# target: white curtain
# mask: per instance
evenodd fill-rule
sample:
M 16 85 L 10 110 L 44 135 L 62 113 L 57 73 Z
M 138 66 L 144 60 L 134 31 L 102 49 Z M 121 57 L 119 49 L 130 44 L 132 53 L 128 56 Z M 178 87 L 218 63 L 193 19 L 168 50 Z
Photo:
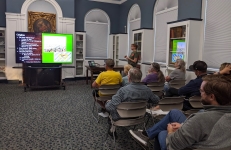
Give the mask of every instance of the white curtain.
M 171 9 L 168 11 L 163 12 L 159 13 L 156 14 L 156 23 L 155 30 L 156 34 L 155 39 L 155 47 L 154 60 L 155 62 L 159 62 L 166 63 L 166 59 L 167 45 L 167 22 L 175 21 L 177 20 L 178 10 L 176 6 L 176 9 Z
M 108 32 L 108 24 L 106 23 L 88 23 L 87 21 L 86 26 L 86 38 L 87 42 L 86 47 L 86 57 L 89 58 L 107 58 L 108 46 L 107 47 L 109 33 Z
M 206 18 L 204 44 L 203 59 L 207 64 L 209 68 L 219 68 L 221 63 L 226 62 L 231 62 L 231 8 L 231 0 L 208 0 L 206 1 L 207 5 L 206 15 L 205 18 Z

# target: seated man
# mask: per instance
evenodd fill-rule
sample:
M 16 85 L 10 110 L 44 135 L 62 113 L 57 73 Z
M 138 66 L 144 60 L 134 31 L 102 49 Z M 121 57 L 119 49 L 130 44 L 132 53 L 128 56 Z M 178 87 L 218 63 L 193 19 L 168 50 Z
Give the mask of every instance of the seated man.
M 147 86 L 140 83 L 142 76 L 142 72 L 137 68 L 131 68 L 128 73 L 128 79 L 130 83 L 126 86 L 121 88 L 117 91 L 116 95 L 113 96 L 111 100 L 106 103 L 106 108 L 110 113 L 112 117 L 113 120 L 116 121 L 120 119 L 120 117 L 116 110 L 116 106 L 123 102 L 126 102 L 140 100 L 144 100 L 148 101 L 148 103 L 156 104 L 157 105 L 159 101 L 159 97 L 154 94 L 153 93 Z
M 195 61 L 194 64 L 189 67 L 190 70 L 194 71 L 194 72 L 197 77 L 196 79 L 190 80 L 190 82 L 184 86 L 179 89 L 173 88 L 169 88 L 166 92 L 166 97 L 179 96 L 183 95 L 184 97 L 185 95 L 187 100 L 190 97 L 197 95 L 199 96 L 200 95 L 200 91 L 199 91 L 202 81 L 202 77 L 206 75 L 207 75 L 207 64 L 203 61 Z M 184 111 L 188 110 L 192 108 L 188 101 L 184 101 L 184 105 L 183 109 Z
M 105 67 L 106 71 L 99 74 L 96 80 L 92 83 L 92 87 L 97 88 L 101 86 L 102 85 L 112 85 L 121 84 L 122 80 L 122 77 L 120 73 L 118 72 L 113 71 L 114 63 L 115 62 L 111 59 L 107 59 L 106 61 L 105 59 Z M 105 113 L 105 103 L 104 103 L 100 101 L 96 101 L 101 105 L 102 109 L 102 113 L 100 113 L 103 117 L 107 117 L 108 115 L 109 114 Z M 93 96 L 95 99 L 95 96 L 98 97 L 103 95 L 97 90 L 93 90 Z
M 181 111 L 177 110 L 173 110 L 160 121 L 151 128 L 145 131 L 134 131 L 130 130 L 131 135 L 140 142 L 144 145 L 147 145 L 147 141 L 150 139 L 157 138 L 160 146 L 161 150 L 179 150 L 183 149 L 187 147 L 199 149 L 201 148 L 212 149 L 219 149 L 229 147 L 231 146 L 231 141 L 230 143 L 231 136 L 230 132 L 231 128 L 230 123 L 231 125 L 231 76 L 214 75 L 204 76 L 201 86 L 200 90 L 201 94 L 201 101 L 204 106 L 205 110 L 204 112 L 196 113 L 189 116 L 187 121 L 185 115 Z M 159 148 L 154 148 L 156 150 Z

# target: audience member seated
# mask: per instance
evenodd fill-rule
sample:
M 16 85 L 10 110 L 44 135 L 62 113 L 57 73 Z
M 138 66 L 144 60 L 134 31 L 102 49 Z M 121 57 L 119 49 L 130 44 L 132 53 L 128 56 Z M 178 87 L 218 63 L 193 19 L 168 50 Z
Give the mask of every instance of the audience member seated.
M 92 87 L 97 88 L 101 86 L 102 85 L 112 85 L 121 84 L 122 80 L 122 77 L 120 73 L 118 72 L 113 71 L 114 63 L 115 62 L 111 59 L 107 59 L 106 61 L 105 59 L 105 67 L 106 71 L 105 72 L 101 72 L 98 76 L 96 80 L 92 83 Z M 102 108 L 102 113 L 99 113 L 101 114 L 103 113 L 104 115 L 102 116 L 108 116 L 108 114 L 104 111 L 106 111 L 105 107 L 105 103 L 101 102 L 102 101 L 97 101 L 100 105 Z M 93 91 L 93 96 L 95 100 L 95 97 L 104 96 L 96 89 L 94 90 Z
M 122 79 L 122 86 L 124 86 L 128 84 L 129 83 L 128 78 L 128 71 L 133 67 L 131 65 L 127 64 L 128 65 L 124 65 L 124 72 L 126 76 L 125 75 Z
M 165 82 L 165 78 L 162 71 L 160 70 L 160 66 L 159 64 L 154 62 L 155 63 L 152 63 L 148 71 L 148 75 L 141 81 L 146 84 L 153 82 L 163 82 L 163 83 Z
M 174 79 L 175 80 L 185 80 L 185 74 L 186 70 L 185 67 L 185 63 L 183 59 L 177 59 L 174 65 L 174 66 L 176 69 L 172 71 L 169 75 L 170 76 L 166 76 L 165 79 L 167 82 L 168 82 Z M 167 91 L 169 89 L 169 85 L 167 84 L 165 84 L 164 91 Z
M 219 72 L 214 73 L 217 74 L 227 75 L 231 74 L 231 63 L 222 63 L 219 69 Z
M 202 77 L 206 75 L 207 75 L 207 64 L 203 61 L 195 61 L 194 64 L 189 67 L 190 70 L 194 71 L 194 72 L 197 77 L 196 79 L 190 80 L 190 82 L 184 86 L 179 89 L 173 88 L 169 88 L 166 92 L 166 97 L 179 96 L 185 96 L 185 99 L 189 99 L 188 98 L 196 95 L 200 95 L 200 91 L 199 91 L 201 83 L 202 83 Z M 184 111 L 191 109 L 192 109 L 192 107 L 188 101 L 184 101 L 183 110 Z
M 138 141 L 144 145 L 147 145 L 148 140 L 151 139 L 156 138 L 155 143 L 155 150 L 168 150 L 178 150 L 186 148 L 207 149 L 219 149 L 229 147 L 231 146 L 231 141 L 230 143 L 231 136 L 230 132 L 231 128 L 230 123 L 231 125 L 231 76 L 227 77 L 222 75 L 209 75 L 204 77 L 200 88 L 201 96 L 201 101 L 204 106 L 205 111 L 196 113 L 189 116 L 186 121 L 186 116 L 182 112 L 178 110 L 173 110 L 160 121 L 148 130 L 144 131 L 134 131 L 130 130 L 131 135 Z
M 153 105 L 157 105 L 159 101 L 159 97 L 154 94 L 153 93 L 147 86 L 140 83 L 142 75 L 142 72 L 137 68 L 131 68 L 128 73 L 128 79 L 130 83 L 130 84 L 120 88 L 117 92 L 112 98 L 112 100 L 110 100 L 106 103 L 106 107 L 107 111 L 109 111 L 112 118 L 115 121 L 119 120 L 120 118 L 119 114 L 118 114 L 116 109 L 117 105 L 118 105 L 123 102 L 131 102 L 139 100 L 145 100 L 149 102 L 147 103 L 152 103 Z M 109 130 L 109 135 L 113 135 L 112 134 Z

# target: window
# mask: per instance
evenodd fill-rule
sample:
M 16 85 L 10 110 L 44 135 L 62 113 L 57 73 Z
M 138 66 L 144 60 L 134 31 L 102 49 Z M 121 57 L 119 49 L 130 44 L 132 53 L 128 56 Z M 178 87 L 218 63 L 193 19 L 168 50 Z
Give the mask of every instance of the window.
M 154 60 L 155 62 L 166 63 L 167 42 L 167 22 L 175 21 L 177 20 L 178 10 L 178 0 L 158 0 L 156 3 L 154 11 L 154 31 L 155 29 L 154 36 Z
M 86 41 L 86 58 L 100 58 L 104 59 L 108 57 L 108 45 L 110 26 L 110 22 L 109 18 L 105 12 L 101 10 L 97 9 L 93 9 L 95 10 L 92 10 L 86 15 L 85 20 Z
M 202 56 L 203 62 L 204 60 L 207 64 L 209 68 L 219 68 L 221 63 L 226 62 L 230 62 L 231 60 L 231 27 L 230 29 L 231 21 L 231 16 L 230 18 L 231 10 L 231 1 L 229 0 L 206 0 L 205 13 L 205 21 L 204 42 L 204 48 Z

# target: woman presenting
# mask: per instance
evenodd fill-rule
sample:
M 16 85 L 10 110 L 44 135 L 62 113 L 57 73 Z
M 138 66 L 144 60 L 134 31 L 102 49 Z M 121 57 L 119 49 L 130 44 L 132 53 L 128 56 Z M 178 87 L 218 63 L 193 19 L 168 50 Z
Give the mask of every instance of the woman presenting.
M 139 55 L 139 53 L 137 51 L 138 46 L 135 44 L 131 44 L 131 48 L 132 52 L 130 56 L 129 57 L 125 56 L 125 57 L 128 61 L 128 64 L 133 65 L 131 66 L 136 67 L 138 61 Z

